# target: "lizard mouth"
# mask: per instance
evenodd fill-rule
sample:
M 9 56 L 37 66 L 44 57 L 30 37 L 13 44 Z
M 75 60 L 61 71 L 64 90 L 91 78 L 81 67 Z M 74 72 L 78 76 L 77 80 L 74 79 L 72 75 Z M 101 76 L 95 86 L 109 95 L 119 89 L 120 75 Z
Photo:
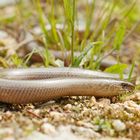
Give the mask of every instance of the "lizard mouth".
M 129 92 L 133 92 L 135 88 L 134 84 L 127 82 L 129 83 L 121 83 L 122 89 L 123 89 Z

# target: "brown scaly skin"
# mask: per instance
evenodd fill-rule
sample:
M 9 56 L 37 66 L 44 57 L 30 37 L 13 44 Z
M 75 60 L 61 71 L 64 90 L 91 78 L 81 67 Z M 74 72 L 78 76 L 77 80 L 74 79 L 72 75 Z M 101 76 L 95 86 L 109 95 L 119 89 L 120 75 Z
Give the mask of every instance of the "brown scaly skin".
M 106 97 L 110 97 L 116 95 L 123 94 L 129 92 L 133 92 L 134 88 L 133 84 L 125 81 L 121 81 L 117 75 L 104 73 L 95 71 L 86 70 L 75 68 L 30 68 L 28 69 L 13 69 L 1 70 L 0 73 L 1 76 L 0 81 L 0 101 L 10 103 L 20 103 L 20 104 L 36 102 L 46 101 L 64 96 L 87 96 Z

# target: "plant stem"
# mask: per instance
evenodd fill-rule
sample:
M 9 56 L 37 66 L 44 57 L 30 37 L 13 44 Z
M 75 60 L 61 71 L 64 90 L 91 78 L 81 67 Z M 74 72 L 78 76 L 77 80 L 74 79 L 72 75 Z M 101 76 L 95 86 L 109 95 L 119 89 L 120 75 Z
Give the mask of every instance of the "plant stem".
M 74 61 L 74 40 L 75 34 L 74 30 L 75 26 L 74 23 L 75 25 L 75 0 L 73 0 L 73 6 L 72 19 L 71 25 L 72 23 L 71 28 L 72 26 L 72 31 L 71 44 L 71 61 L 73 67 Z

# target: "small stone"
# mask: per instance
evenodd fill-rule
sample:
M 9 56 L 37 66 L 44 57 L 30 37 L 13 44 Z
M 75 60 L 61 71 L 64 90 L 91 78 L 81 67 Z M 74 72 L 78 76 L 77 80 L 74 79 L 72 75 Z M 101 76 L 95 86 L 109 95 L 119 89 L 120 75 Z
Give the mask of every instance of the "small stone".
M 102 98 L 100 100 L 99 98 L 99 103 L 103 104 L 104 105 L 110 105 L 111 102 L 110 99 Z
M 94 96 L 92 98 L 91 96 L 90 102 L 89 100 L 88 106 L 91 107 L 95 105 L 96 104 L 96 100 Z
M 134 107 L 132 108 L 136 109 L 140 110 L 140 105 L 137 104 L 133 101 L 127 101 L 124 103 L 125 106 Z
M 53 112 L 50 112 L 50 116 L 55 120 L 57 121 L 58 120 L 59 121 L 62 116 L 63 118 L 63 114 L 55 111 L 51 111 Z
M 82 127 L 73 126 L 73 128 L 72 128 L 75 133 L 86 138 L 87 139 L 96 138 L 94 137 L 99 138 L 101 135 L 93 130 L 94 129 Z
M 112 124 L 115 130 L 118 131 L 124 131 L 126 129 L 126 125 L 120 120 L 114 120 Z
M 71 110 L 72 109 L 72 105 L 70 104 L 68 104 L 64 106 L 64 109 L 67 110 Z
M 41 129 L 45 134 L 49 134 L 57 132 L 56 131 L 54 126 L 48 123 L 44 123 L 41 127 Z
M 78 102 L 75 102 L 74 105 L 78 105 Z
M 39 109 L 35 109 L 34 112 L 35 114 L 39 115 L 40 114 L 40 110 Z
M 8 110 L 5 114 L 5 116 L 8 120 L 9 119 L 12 117 L 12 113 L 9 111 Z

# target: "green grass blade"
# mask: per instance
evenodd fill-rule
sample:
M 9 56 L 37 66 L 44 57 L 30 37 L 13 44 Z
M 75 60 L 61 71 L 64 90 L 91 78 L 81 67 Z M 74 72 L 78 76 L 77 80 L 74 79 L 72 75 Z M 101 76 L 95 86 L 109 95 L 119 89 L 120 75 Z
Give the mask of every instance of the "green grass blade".
M 120 48 L 123 42 L 125 35 L 126 27 L 124 23 L 121 23 L 119 27 L 118 28 L 115 39 L 114 40 L 113 48 L 117 50 L 120 50 Z

